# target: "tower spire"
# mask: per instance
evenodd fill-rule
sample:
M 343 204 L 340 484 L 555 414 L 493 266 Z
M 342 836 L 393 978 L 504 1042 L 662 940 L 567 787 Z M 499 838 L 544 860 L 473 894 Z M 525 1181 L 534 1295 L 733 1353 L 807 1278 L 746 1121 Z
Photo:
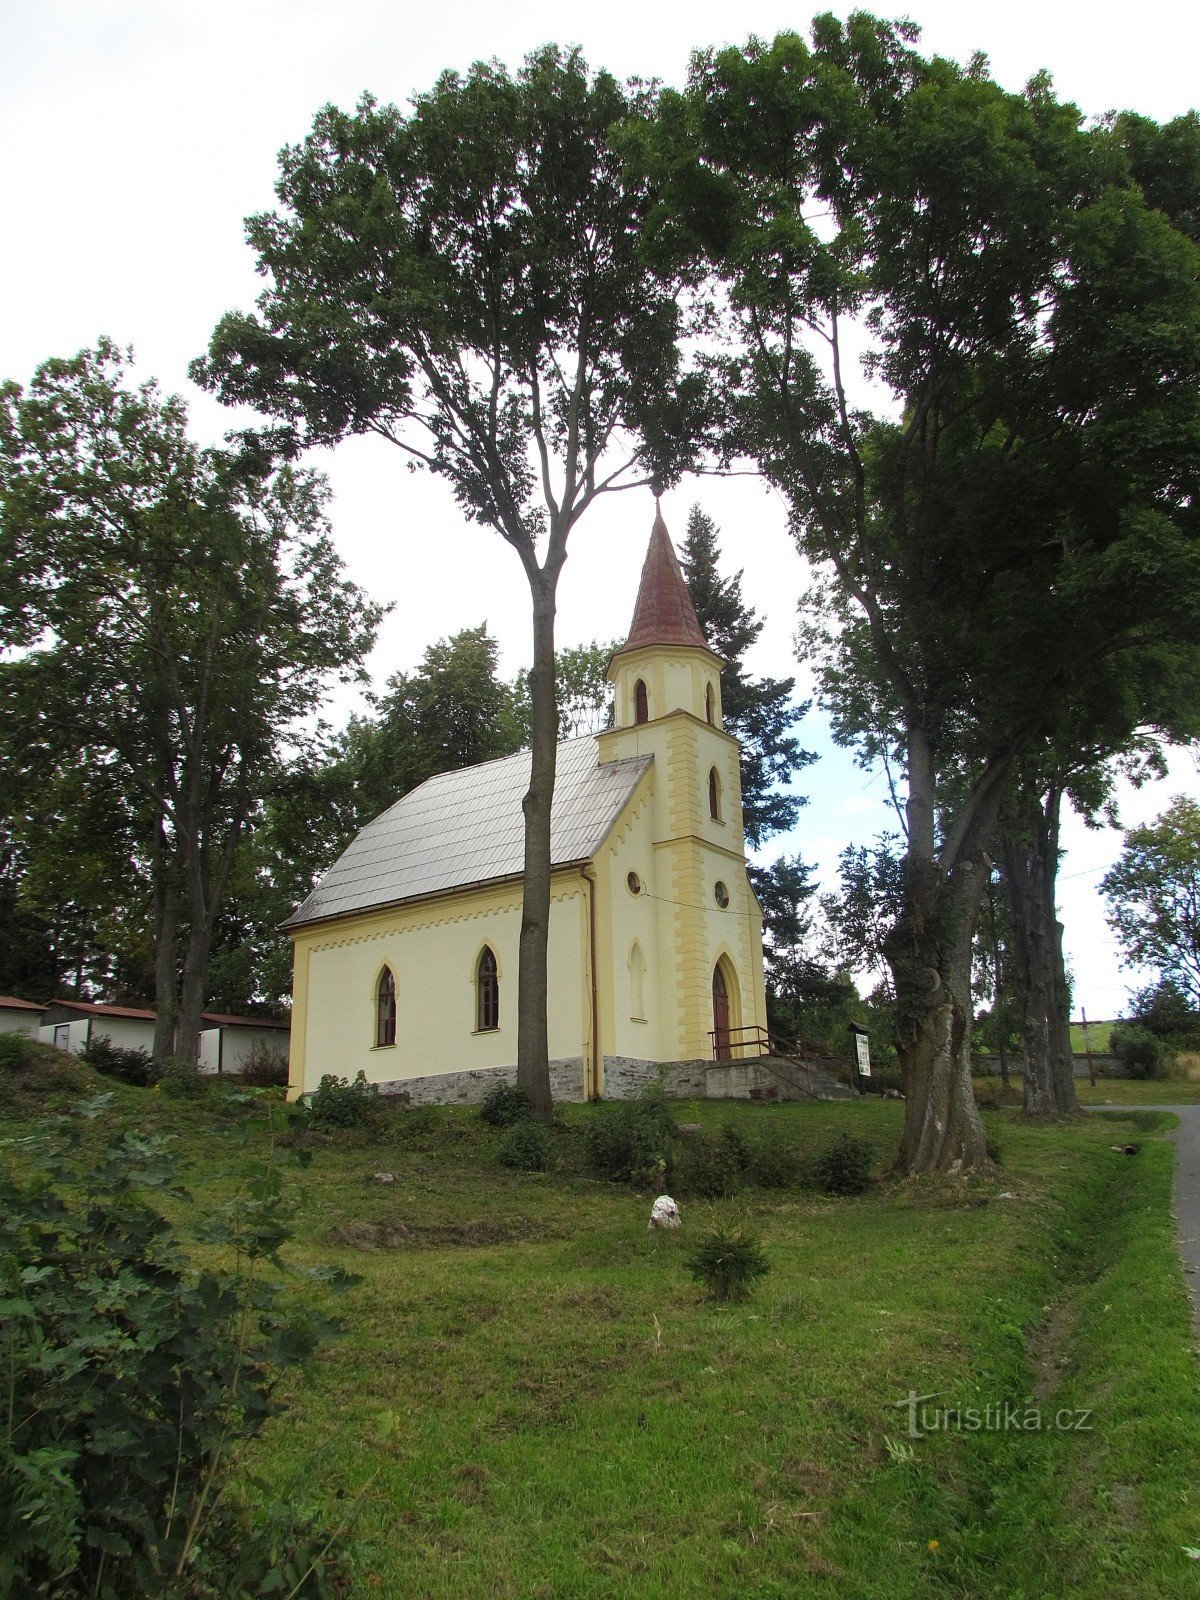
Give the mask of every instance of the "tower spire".
M 663 517 L 660 500 L 655 496 L 656 511 L 628 637 L 618 654 L 649 646 L 670 645 L 709 648 Z

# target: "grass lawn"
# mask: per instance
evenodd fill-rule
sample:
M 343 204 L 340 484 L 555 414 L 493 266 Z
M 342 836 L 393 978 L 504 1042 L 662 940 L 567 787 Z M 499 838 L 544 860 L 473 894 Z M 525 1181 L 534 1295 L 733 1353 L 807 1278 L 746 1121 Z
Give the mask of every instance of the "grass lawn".
M 468 1110 L 395 1111 L 378 1134 L 342 1133 L 311 1140 L 311 1165 L 296 1176 L 296 1260 L 344 1265 L 363 1279 L 336 1308 L 347 1329 L 292 1387 L 290 1412 L 271 1425 L 245 1467 L 337 1520 L 354 1507 L 355 1596 L 663 1600 L 828 1597 L 1174 1597 L 1200 1592 L 1200 1570 L 1181 1547 L 1200 1546 L 1200 1404 L 1189 1317 L 1170 1221 L 1171 1147 L 1153 1135 L 1169 1117 L 1085 1118 L 1067 1127 L 1028 1128 L 1007 1108 L 984 1113 L 1003 1162 L 995 1178 L 880 1182 L 861 1199 L 757 1188 L 715 1203 L 682 1199 L 682 1234 L 647 1234 L 651 1194 L 590 1179 L 581 1170 L 582 1127 L 601 1109 L 568 1107 L 556 1137 L 556 1171 L 512 1174 L 497 1163 L 498 1136 Z M 259 1169 L 271 1137 L 268 1103 L 174 1102 L 148 1091 L 118 1089 L 113 1117 L 178 1136 L 197 1210 L 227 1199 Z M 897 1143 L 902 1106 L 871 1100 L 829 1105 L 679 1104 L 678 1118 L 817 1149 L 844 1128 L 872 1142 L 883 1170 Z M 761 1236 L 773 1267 L 745 1306 L 705 1304 L 682 1264 L 689 1243 L 712 1219 L 739 1220 Z M 29 1095 L 0 1100 L 4 1132 L 26 1127 Z M 908 1394 L 929 1396 L 921 1438 L 908 1436 Z M 1031 1427 L 997 1427 L 1006 1403 Z M 1134 1159 L 1112 1152 L 1114 1137 L 1140 1143 Z
M 1174 1078 L 1166 1079 L 1136 1080 L 1099 1077 L 1094 1088 L 1087 1079 L 1076 1079 L 1076 1093 L 1080 1105 L 1085 1107 L 1162 1106 L 1194 1104 L 1200 1102 L 1200 1080 Z M 974 1080 L 977 1099 L 983 1107 L 1019 1108 L 1022 1100 L 1022 1081 L 1019 1075 L 1011 1075 L 1009 1089 L 1006 1093 L 999 1077 L 978 1077 Z

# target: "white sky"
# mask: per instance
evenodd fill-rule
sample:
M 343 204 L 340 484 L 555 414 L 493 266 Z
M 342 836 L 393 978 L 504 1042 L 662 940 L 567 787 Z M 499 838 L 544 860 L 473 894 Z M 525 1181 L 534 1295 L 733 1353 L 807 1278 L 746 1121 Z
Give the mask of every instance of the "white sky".
M 0 376 L 26 382 L 40 360 L 72 353 L 104 333 L 135 348 L 140 371 L 190 399 L 196 433 L 216 441 L 227 422 L 218 405 L 192 388 L 185 373 L 224 310 L 249 307 L 258 287 L 241 219 L 272 205 L 277 149 L 304 136 L 319 105 L 351 106 L 363 90 L 400 104 L 447 68 L 494 55 L 511 65 L 546 40 L 581 44 L 593 66 L 681 83 L 690 49 L 808 26 L 809 11 L 767 0 L 737 7 L 701 0 L 677 9 L 615 0 L 583 6 L 572 0 L 500 6 L 449 0 L 438 6 L 390 0 L 0 0 L 0 134 L 4 243 L 0 264 Z M 334 483 L 334 534 L 352 577 L 393 607 L 371 664 L 376 680 L 415 664 L 430 641 L 485 619 L 502 644 L 508 674 L 527 661 L 527 590 L 517 562 L 495 535 L 463 526 L 444 487 L 403 470 L 397 452 L 379 441 L 350 441 L 320 463 Z M 999 80 L 1014 89 L 1043 66 L 1088 115 L 1128 106 L 1162 121 L 1195 105 L 1200 6 L 1180 0 L 1146 0 L 1134 11 L 1097 0 L 1016 0 L 984 7 L 966 0 L 927 0 L 909 12 L 923 26 L 924 48 L 961 59 L 982 48 Z M 791 651 L 795 603 L 804 579 L 778 498 L 751 480 L 686 484 L 663 503 L 668 524 L 680 540 L 688 506 L 699 498 L 722 529 L 726 561 L 745 568 L 744 595 L 768 621 L 753 667 L 780 677 L 799 672 Z M 624 634 L 652 515 L 649 497 L 630 493 L 595 507 L 577 529 L 560 588 L 560 643 Z M 1062 873 L 1062 905 L 1079 1004 L 1094 1018 L 1116 1015 L 1126 994 L 1094 885 L 1119 848 L 1119 835 L 1072 826 Z M 890 823 L 885 786 L 833 751 L 813 716 L 801 736 L 823 756 L 800 780 L 811 801 L 794 836 L 772 843 L 818 863 L 826 878 L 842 845 L 867 840 Z M 1154 817 L 1181 788 L 1200 793 L 1193 760 L 1180 754 L 1168 782 L 1129 798 L 1122 810 L 1126 824 Z

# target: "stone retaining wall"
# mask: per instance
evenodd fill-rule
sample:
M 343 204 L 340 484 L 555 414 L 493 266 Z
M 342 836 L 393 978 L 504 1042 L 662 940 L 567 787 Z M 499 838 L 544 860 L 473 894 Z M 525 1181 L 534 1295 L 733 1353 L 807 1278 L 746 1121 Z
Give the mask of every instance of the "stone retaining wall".
M 378 1087 L 381 1094 L 405 1095 L 413 1105 L 435 1104 L 478 1104 L 496 1083 L 516 1083 L 516 1065 L 461 1071 L 379 1083 Z M 550 1085 L 554 1101 L 579 1102 L 583 1100 L 583 1061 L 581 1056 L 550 1061 Z
M 689 1060 L 667 1063 L 657 1063 L 636 1058 L 604 1056 L 604 1100 L 618 1100 L 634 1098 L 648 1085 L 660 1083 L 667 1098 L 704 1098 L 706 1093 L 705 1072 L 713 1064 L 705 1060 Z
M 1116 1056 L 1093 1051 L 1092 1058 L 1097 1076 L 1109 1078 L 1126 1078 L 1130 1076 L 1128 1070 Z M 999 1076 L 999 1055 L 976 1053 L 973 1059 L 973 1070 L 978 1075 Z M 1075 1078 L 1088 1078 L 1089 1072 L 1087 1055 L 1075 1054 L 1073 1058 L 1073 1074 Z M 1010 1056 L 1008 1062 L 1010 1074 L 1021 1076 L 1024 1071 L 1024 1058 L 1015 1054 Z

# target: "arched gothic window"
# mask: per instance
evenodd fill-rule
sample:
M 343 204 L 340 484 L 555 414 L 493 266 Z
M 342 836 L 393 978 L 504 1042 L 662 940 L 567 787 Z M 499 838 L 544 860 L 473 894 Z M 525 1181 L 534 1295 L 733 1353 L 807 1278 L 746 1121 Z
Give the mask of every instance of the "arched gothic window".
M 720 781 L 715 766 L 709 769 L 708 788 L 710 817 L 715 820 L 720 820 Z
M 477 1006 L 476 1031 L 491 1031 L 498 1028 L 499 1016 L 499 992 L 498 971 L 496 959 L 490 947 L 485 946 L 479 957 L 476 974 Z
M 638 679 L 635 685 L 635 723 L 642 724 L 648 722 L 648 699 L 646 686 L 644 680 Z
M 378 979 L 376 1002 L 376 1037 L 375 1042 L 377 1047 L 394 1045 L 396 1041 L 396 1023 L 397 1019 L 395 978 L 390 968 L 385 966 Z
M 714 724 L 715 718 L 715 709 L 712 685 L 707 684 L 705 694 L 705 706 L 706 720 L 710 725 Z

